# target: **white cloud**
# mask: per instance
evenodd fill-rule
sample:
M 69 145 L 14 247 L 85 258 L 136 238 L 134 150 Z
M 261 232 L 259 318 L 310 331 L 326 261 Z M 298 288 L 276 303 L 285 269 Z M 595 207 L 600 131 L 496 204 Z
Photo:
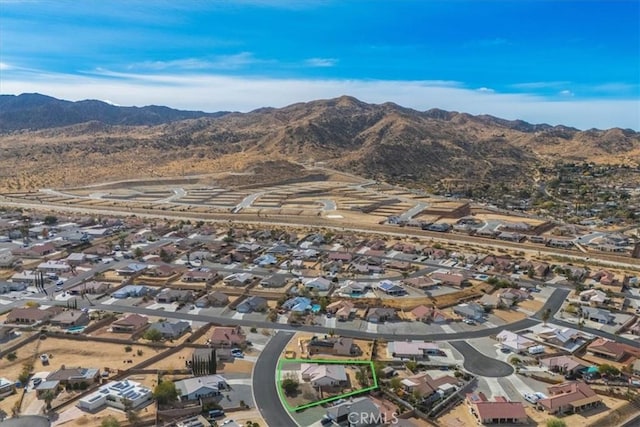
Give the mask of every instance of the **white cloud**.
M 536 89 L 557 88 L 572 83 L 567 81 L 541 81 L 539 82 L 533 82 L 519 83 L 511 85 L 511 87 L 519 89 L 530 90 Z
M 495 93 L 495 90 L 491 89 L 492 88 L 480 87 L 482 88 L 478 88 L 477 91 L 483 93 Z
M 337 59 L 331 58 L 310 58 L 305 61 L 306 66 L 307 65 L 313 67 L 332 67 L 336 65 L 338 61 Z
M 8 70 L 12 68 L 11 67 L 9 64 L 2 62 L 0 62 L 0 71 L 4 70 Z
M 559 95 L 567 97 L 571 97 L 575 95 L 574 94 L 572 91 L 568 90 L 563 90 L 559 92 Z
M 147 71 L 184 70 L 188 71 L 209 69 L 210 70 L 232 70 L 267 61 L 258 59 L 250 52 L 241 52 L 236 54 L 215 56 L 210 59 L 194 58 L 189 58 L 166 61 L 146 61 L 132 64 L 127 67 L 128 70 L 135 71 Z M 101 72 L 105 70 L 97 70 Z
M 394 102 L 400 105 L 419 110 L 434 108 L 467 112 L 473 114 L 489 114 L 508 119 L 521 119 L 534 123 L 564 124 L 582 129 L 620 127 L 639 129 L 640 106 L 636 99 L 577 99 L 573 97 L 565 97 L 553 100 L 529 94 L 506 94 L 465 88 L 461 83 L 449 81 L 418 81 L 278 79 L 274 78 L 227 76 L 206 74 L 173 75 L 160 72 L 153 74 L 119 73 L 101 70 L 99 75 L 78 76 L 65 74 L 6 72 L 0 82 L 0 92 L 8 93 L 38 92 L 60 98 L 74 100 L 89 99 L 107 99 L 119 105 L 166 105 L 174 108 L 219 111 L 223 110 L 246 111 L 266 106 L 281 107 L 298 102 L 352 95 L 366 102 L 375 103 Z

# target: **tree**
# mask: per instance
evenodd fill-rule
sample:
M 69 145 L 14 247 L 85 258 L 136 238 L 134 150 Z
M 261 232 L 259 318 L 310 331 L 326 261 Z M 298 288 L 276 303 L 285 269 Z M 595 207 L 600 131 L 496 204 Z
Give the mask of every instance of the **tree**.
M 141 248 L 139 247 L 137 247 L 134 252 L 134 256 L 139 259 L 143 257 L 144 254 Z
M 167 381 L 163 380 L 158 383 L 154 389 L 153 396 L 157 400 L 159 404 L 167 404 L 176 401 L 178 398 L 178 392 L 175 385 L 172 381 Z
M 548 321 L 551 317 L 551 311 L 550 309 L 546 309 L 542 314 L 541 318 L 542 318 L 544 325 L 546 325 Z
M 144 333 L 143 338 L 145 339 L 154 342 L 158 342 L 162 340 L 162 334 L 158 329 L 150 328 Z
M 49 226 L 54 225 L 58 222 L 58 218 L 56 216 L 50 215 L 46 215 L 43 221 L 45 225 Z
M 51 409 L 51 404 L 52 402 L 55 398 L 56 397 L 54 392 L 50 390 L 47 390 L 43 395 L 42 397 L 46 404 L 46 409 L 49 410 Z
M 127 417 L 127 420 L 131 426 L 137 426 L 140 422 L 140 418 L 137 412 L 133 408 L 133 404 L 131 400 L 129 399 L 124 399 L 123 402 L 124 409 Z
M 15 351 L 13 352 L 9 352 L 11 353 L 7 354 L 7 358 L 9 361 L 13 361 L 17 359 L 17 355 Z
M 546 421 L 546 427 L 566 427 L 566 422 L 563 420 L 556 418 L 551 418 Z
M 408 361 L 405 365 L 406 368 L 410 371 L 415 373 L 417 369 L 418 364 L 414 361 Z
M 282 383 L 282 388 L 284 391 L 286 395 L 291 395 L 295 394 L 298 390 L 299 385 L 298 381 L 293 378 L 285 378 Z
M 390 380 L 389 384 L 392 390 L 396 391 L 395 392 L 399 391 L 402 387 L 402 383 L 400 378 L 398 377 L 394 377 Z
M 114 416 L 110 415 L 105 418 L 101 421 L 100 427 L 120 427 L 120 423 L 119 422 Z
M 166 263 L 170 263 L 172 261 L 172 257 L 171 256 L 164 248 L 162 248 L 159 253 L 159 256 L 162 261 Z
M 598 372 L 603 376 L 611 377 L 612 376 L 616 376 L 620 375 L 620 370 L 614 366 L 607 364 L 600 364 L 598 368 Z

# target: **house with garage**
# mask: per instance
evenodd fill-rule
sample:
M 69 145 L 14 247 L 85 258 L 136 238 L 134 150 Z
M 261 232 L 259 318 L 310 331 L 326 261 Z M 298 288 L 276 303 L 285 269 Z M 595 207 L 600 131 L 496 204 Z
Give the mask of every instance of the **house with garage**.
M 195 303 L 196 307 L 201 308 L 205 308 L 209 306 L 216 307 L 220 307 L 225 306 L 230 303 L 229 297 L 225 294 L 219 291 L 214 291 L 207 294 L 199 298 Z
M 479 321 L 483 319 L 485 314 L 485 309 L 480 304 L 473 302 L 465 303 L 459 304 L 453 307 L 453 312 L 458 315 L 466 319 L 474 320 Z
M 96 391 L 81 398 L 77 405 L 80 408 L 92 412 L 106 405 L 112 407 L 123 410 L 129 405 L 133 410 L 153 401 L 153 395 L 151 390 L 134 381 L 125 380 L 106 383 Z
M 396 309 L 387 307 L 373 307 L 368 309 L 365 318 L 368 322 L 375 323 L 384 323 L 384 322 L 396 320 L 397 312 L 396 314 Z
M 378 283 L 377 289 L 383 292 L 387 295 L 394 296 L 402 296 L 406 295 L 406 291 L 403 287 L 396 284 L 388 280 L 383 280 Z
M 320 292 L 325 292 L 330 290 L 333 284 L 332 280 L 322 277 L 312 278 L 304 279 L 302 283 L 305 289 L 312 290 L 310 291 L 316 290 Z
M 301 363 L 300 373 L 302 381 L 310 383 L 315 388 L 321 388 L 342 387 L 348 385 L 348 379 L 344 365 L 334 364 L 325 364 Z
M 312 306 L 310 299 L 306 297 L 302 297 L 298 296 L 290 299 L 286 301 L 282 304 L 282 308 L 288 311 L 296 312 L 301 313 L 311 310 Z
M 420 341 L 392 341 L 387 344 L 387 352 L 390 357 L 395 358 L 414 360 L 416 361 L 423 360 L 428 360 L 429 356 L 440 356 L 444 354 L 442 350 L 439 347 L 437 343 Z
M 518 353 L 525 353 L 529 347 L 534 346 L 536 343 L 516 333 L 506 330 L 502 330 L 496 337 L 502 348 L 506 348 L 513 352 Z
M 161 335 L 163 339 L 170 340 L 177 339 L 186 333 L 191 330 L 191 326 L 189 322 L 185 321 L 178 321 L 174 322 L 166 321 L 162 321 L 160 322 L 153 323 L 149 326 L 148 331 L 158 331 Z
M 347 300 L 339 300 L 327 305 L 326 309 L 327 313 L 330 313 L 335 316 L 338 321 L 345 321 L 349 320 L 356 311 L 355 306 L 351 301 Z
M 224 284 L 228 286 L 246 286 L 254 280 L 254 276 L 250 273 L 234 273 L 227 276 L 223 279 Z
M 156 302 L 165 304 L 177 302 L 178 303 L 184 303 L 193 301 L 194 297 L 193 291 L 189 290 L 173 289 L 168 288 L 162 290 L 156 297 Z
M 69 309 L 62 312 L 51 318 L 50 323 L 53 326 L 57 326 L 61 328 L 67 328 L 75 326 L 85 326 L 89 324 L 90 320 L 88 313 L 78 310 Z
M 554 356 L 540 359 L 539 361 L 540 365 L 546 368 L 550 371 L 564 374 L 575 375 L 588 368 L 587 364 L 572 356 L 568 355 L 561 355 L 559 356 Z
M 415 393 L 420 395 L 423 401 L 428 401 L 435 398 L 447 396 L 455 392 L 461 381 L 450 375 L 442 376 L 438 378 L 434 378 L 425 372 L 421 372 L 421 373 L 407 377 L 400 382 L 403 390 L 411 396 Z
M 549 397 L 537 401 L 537 406 L 541 409 L 545 410 L 550 415 L 570 413 L 578 413 L 591 408 L 596 407 L 602 404 L 602 398 L 587 384 L 583 382 L 573 381 L 569 381 L 561 384 L 549 386 L 547 389 Z
M 472 414 L 477 418 L 479 423 L 484 425 L 489 424 L 528 424 L 529 420 L 522 402 L 512 402 L 502 396 L 495 396 L 493 401 L 488 400 L 483 392 L 475 392 L 466 395 L 466 402 L 469 407 Z
M 200 269 L 196 270 L 190 270 L 186 272 L 180 277 L 183 282 L 194 283 L 211 283 L 219 276 L 216 272 L 209 270 L 205 270 Z
M 383 425 L 380 407 L 370 398 L 365 396 L 360 398 L 349 399 L 331 406 L 326 409 L 326 419 L 332 421 L 334 425 L 356 427 L 377 427 Z
M 238 313 L 247 313 L 265 311 L 268 307 L 268 302 L 265 298 L 257 296 L 250 296 L 235 307 Z
M 288 282 L 289 276 L 285 274 L 276 273 L 267 276 L 260 281 L 259 284 L 264 287 L 271 288 L 280 288 L 285 286 Z
M 222 375 L 211 375 L 199 377 L 189 378 L 173 382 L 178 393 L 178 396 L 181 402 L 192 401 L 196 401 L 205 398 L 219 396 L 222 391 L 229 389 L 227 381 Z
M 151 293 L 151 289 L 149 287 L 142 285 L 127 285 L 123 287 L 112 292 L 111 297 L 119 299 L 123 299 L 132 297 L 133 298 L 142 297 Z
M 80 367 L 68 368 L 63 365 L 60 369 L 52 372 L 46 377 L 46 381 L 57 381 L 62 386 L 80 384 L 84 383 L 88 385 L 99 382 L 100 376 L 100 370 L 97 368 L 84 368 Z
M 615 323 L 615 317 L 612 313 L 607 310 L 595 307 L 586 306 L 581 308 L 581 317 L 588 320 L 602 324 L 611 324 Z
M 327 354 L 339 356 L 357 356 L 361 354 L 361 350 L 352 338 L 334 337 L 328 337 L 321 339 L 314 336 L 307 342 L 306 347 L 307 352 L 309 355 L 320 354 Z
M 111 328 L 114 333 L 128 333 L 132 334 L 140 331 L 147 327 L 149 322 L 147 317 L 141 315 L 135 314 L 129 314 L 123 318 L 118 320 L 112 323 Z
M 209 340 L 211 347 L 220 348 L 245 347 L 247 344 L 246 336 L 240 326 L 234 327 L 215 327 Z
M 5 323 L 10 324 L 15 324 L 32 325 L 45 323 L 64 310 L 62 307 L 54 306 L 43 309 L 36 307 L 21 307 L 12 309 L 8 315 Z

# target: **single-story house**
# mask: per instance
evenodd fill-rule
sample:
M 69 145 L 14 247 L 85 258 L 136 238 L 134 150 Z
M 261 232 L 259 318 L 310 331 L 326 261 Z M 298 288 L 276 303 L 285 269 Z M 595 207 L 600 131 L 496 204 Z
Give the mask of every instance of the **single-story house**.
M 112 323 L 112 331 L 116 333 L 134 333 L 139 331 L 145 328 L 148 324 L 148 318 L 144 316 L 136 314 L 129 314 L 123 318 L 116 321 Z
M 47 381 L 59 381 L 60 384 L 65 385 L 69 384 L 70 385 L 85 383 L 88 385 L 98 382 L 100 378 L 100 370 L 97 368 L 67 368 L 63 366 L 61 368 L 50 373 L 46 378 Z
M 352 315 L 355 311 L 355 305 L 351 301 L 345 300 L 339 300 L 327 305 L 326 309 L 327 313 L 331 313 L 340 321 L 347 321 Z
M 604 324 L 610 324 L 615 322 L 615 317 L 612 313 L 607 310 L 594 307 L 585 306 L 581 308 L 582 317 L 589 320 L 599 323 Z
M 256 296 L 251 296 L 246 299 L 236 306 L 236 311 L 240 313 L 247 313 L 263 311 L 267 309 L 268 303 L 266 299 L 262 297 Z
M 327 408 L 326 413 L 327 419 L 331 420 L 338 425 L 348 425 L 351 427 L 376 427 L 382 425 L 380 421 L 382 418 L 380 408 L 375 404 L 371 398 L 365 396 L 352 399 L 349 399 L 344 402 L 336 404 Z
M 387 351 L 390 356 L 396 358 L 416 360 L 421 360 L 428 359 L 428 355 L 439 355 L 443 354 L 442 350 L 438 347 L 437 343 L 420 341 L 393 341 L 387 344 Z
M 246 346 L 247 341 L 246 336 L 240 326 L 234 327 L 215 327 L 210 338 L 209 342 L 211 346 L 218 348 L 241 347 Z
M 70 309 L 62 312 L 50 319 L 50 324 L 54 326 L 58 326 L 64 328 L 75 326 L 86 326 L 90 321 L 90 317 L 86 312 L 79 310 L 74 310 Z
M 186 321 L 168 322 L 170 321 L 163 321 L 161 322 L 152 323 L 149 327 L 149 331 L 153 330 L 158 331 L 161 333 L 163 339 L 176 339 L 180 337 L 191 329 L 191 325 Z
M 485 312 L 484 308 L 480 304 L 473 302 L 467 303 L 459 304 L 453 307 L 453 312 L 458 315 L 467 319 L 476 320 L 480 320 L 484 318 Z
M 122 299 L 132 297 L 141 297 L 146 295 L 150 293 L 150 289 L 146 286 L 140 285 L 127 285 L 113 292 L 111 295 L 113 298 Z
M 105 405 L 117 408 L 121 410 L 125 410 L 125 403 L 135 409 L 153 400 L 153 395 L 151 390 L 134 381 L 126 380 L 111 382 L 102 386 L 96 391 L 80 399 L 77 406 L 82 409 L 90 411 L 95 411 Z
M 274 288 L 278 288 L 282 287 L 286 285 L 288 281 L 288 276 L 284 274 L 275 273 L 268 276 L 264 278 L 260 281 L 260 285 L 264 287 Z
M 298 312 L 304 312 L 310 310 L 312 306 L 310 298 L 300 297 L 295 297 L 290 299 L 286 301 L 282 304 L 282 308 L 289 311 Z
M 384 280 L 378 283 L 378 289 L 388 295 L 395 296 L 401 296 L 406 295 L 406 291 L 403 287 L 399 286 L 388 280 Z
M 538 400 L 537 406 L 551 414 L 576 413 L 602 404 L 602 398 L 587 384 L 583 382 L 570 381 L 560 384 L 547 387 L 549 397 Z
M 25 324 L 30 325 L 47 322 L 56 315 L 63 311 L 62 307 L 53 306 L 43 309 L 36 307 L 30 307 L 16 308 L 12 309 L 7 318 L 5 323 L 12 324 Z
M 480 393 L 472 393 L 467 395 L 466 401 L 472 412 L 481 424 L 528 424 L 528 417 L 522 402 L 512 402 L 501 396 L 496 396 L 493 401 L 489 401 L 481 391 Z
M 309 355 L 320 354 L 328 354 L 342 356 L 355 356 L 361 354 L 361 350 L 352 338 L 331 337 L 329 338 L 319 339 L 315 336 L 307 342 L 307 352 Z
M 163 289 L 156 297 L 156 302 L 161 303 L 186 302 L 191 302 L 194 298 L 193 292 L 191 290 L 169 289 Z
M 303 285 L 306 289 L 311 290 L 324 291 L 328 291 L 331 287 L 333 282 L 330 280 L 323 277 L 317 277 L 315 278 L 311 278 L 303 280 Z
M 195 303 L 196 307 L 203 308 L 210 306 L 218 307 L 225 306 L 229 303 L 229 297 L 225 294 L 219 291 L 215 291 L 207 294 L 198 299 Z
M 373 307 L 368 309 L 365 317 L 368 322 L 375 323 L 383 323 L 387 321 L 394 320 L 396 317 L 396 309 L 392 308 L 382 307 Z
M 235 273 L 225 277 L 223 280 L 224 283 L 229 286 L 245 286 L 249 284 L 255 277 L 250 273 Z
M 334 364 L 326 364 L 302 363 L 300 371 L 302 380 L 308 382 L 310 382 L 313 387 L 334 387 L 345 386 L 348 382 L 346 371 L 344 365 Z

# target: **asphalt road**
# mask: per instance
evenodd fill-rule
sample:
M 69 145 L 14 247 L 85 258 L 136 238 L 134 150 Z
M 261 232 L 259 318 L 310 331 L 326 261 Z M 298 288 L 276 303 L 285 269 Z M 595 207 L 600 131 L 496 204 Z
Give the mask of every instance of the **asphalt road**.
M 289 427 L 298 427 L 280 401 L 275 378 L 278 361 L 282 352 L 294 334 L 290 332 L 278 332 L 268 343 L 257 360 L 253 372 L 253 390 L 255 403 L 265 421 L 268 426 Z
M 514 372 L 514 368 L 507 363 L 487 356 L 479 352 L 465 341 L 454 341 L 449 343 L 464 356 L 464 368 L 468 371 L 477 375 L 485 377 L 504 377 L 510 375 Z

